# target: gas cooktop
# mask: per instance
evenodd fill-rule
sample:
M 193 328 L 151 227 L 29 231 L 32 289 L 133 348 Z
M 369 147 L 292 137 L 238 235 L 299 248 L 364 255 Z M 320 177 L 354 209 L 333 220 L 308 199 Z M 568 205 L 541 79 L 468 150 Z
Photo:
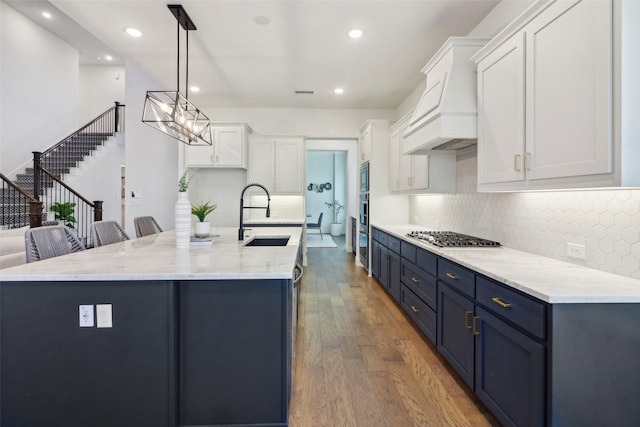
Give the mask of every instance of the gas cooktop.
M 502 245 L 498 242 L 471 236 L 449 231 L 412 231 L 406 234 L 408 236 L 420 240 L 422 240 L 439 247 L 499 247 Z

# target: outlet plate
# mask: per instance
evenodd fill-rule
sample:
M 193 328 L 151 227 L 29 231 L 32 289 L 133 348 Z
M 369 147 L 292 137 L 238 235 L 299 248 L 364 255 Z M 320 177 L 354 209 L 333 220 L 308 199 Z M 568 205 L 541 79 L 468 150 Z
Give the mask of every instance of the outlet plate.
M 585 246 L 580 244 L 568 243 L 567 244 L 567 256 L 574 259 L 578 259 L 585 260 L 586 258 Z
M 79 305 L 79 327 L 94 327 L 94 305 Z

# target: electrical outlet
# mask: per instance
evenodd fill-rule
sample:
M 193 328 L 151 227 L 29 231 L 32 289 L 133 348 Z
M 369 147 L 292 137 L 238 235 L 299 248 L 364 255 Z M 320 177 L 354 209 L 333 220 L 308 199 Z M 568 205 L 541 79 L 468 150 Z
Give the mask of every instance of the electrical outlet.
M 79 305 L 79 327 L 94 327 L 94 305 Z
M 113 325 L 112 320 L 112 304 L 96 304 L 97 320 L 97 328 L 112 328 Z
M 586 258 L 585 250 L 585 246 L 580 244 L 567 243 L 567 256 L 571 258 L 585 260 Z

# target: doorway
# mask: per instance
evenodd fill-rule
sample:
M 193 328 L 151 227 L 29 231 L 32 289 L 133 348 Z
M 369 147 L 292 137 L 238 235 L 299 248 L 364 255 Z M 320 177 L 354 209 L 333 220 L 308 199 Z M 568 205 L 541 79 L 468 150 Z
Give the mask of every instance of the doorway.
M 350 232 L 351 226 L 351 217 L 357 213 L 357 139 L 306 139 L 306 160 L 305 205 L 308 223 L 318 222 L 319 214 L 323 214 L 321 229 L 323 235 L 331 236 L 333 230 L 334 238 L 329 239 L 340 243 L 344 242 L 344 250 L 351 251 L 352 245 Z M 307 234 L 309 241 L 309 236 L 316 240 L 316 230 L 311 229 Z

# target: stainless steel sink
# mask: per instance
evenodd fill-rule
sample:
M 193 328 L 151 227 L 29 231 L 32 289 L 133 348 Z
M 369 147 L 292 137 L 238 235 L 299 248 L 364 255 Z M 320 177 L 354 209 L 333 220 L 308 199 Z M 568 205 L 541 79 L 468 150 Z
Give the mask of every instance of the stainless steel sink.
M 252 237 L 243 244 L 243 246 L 286 246 L 290 238 L 290 235 L 258 235 Z

